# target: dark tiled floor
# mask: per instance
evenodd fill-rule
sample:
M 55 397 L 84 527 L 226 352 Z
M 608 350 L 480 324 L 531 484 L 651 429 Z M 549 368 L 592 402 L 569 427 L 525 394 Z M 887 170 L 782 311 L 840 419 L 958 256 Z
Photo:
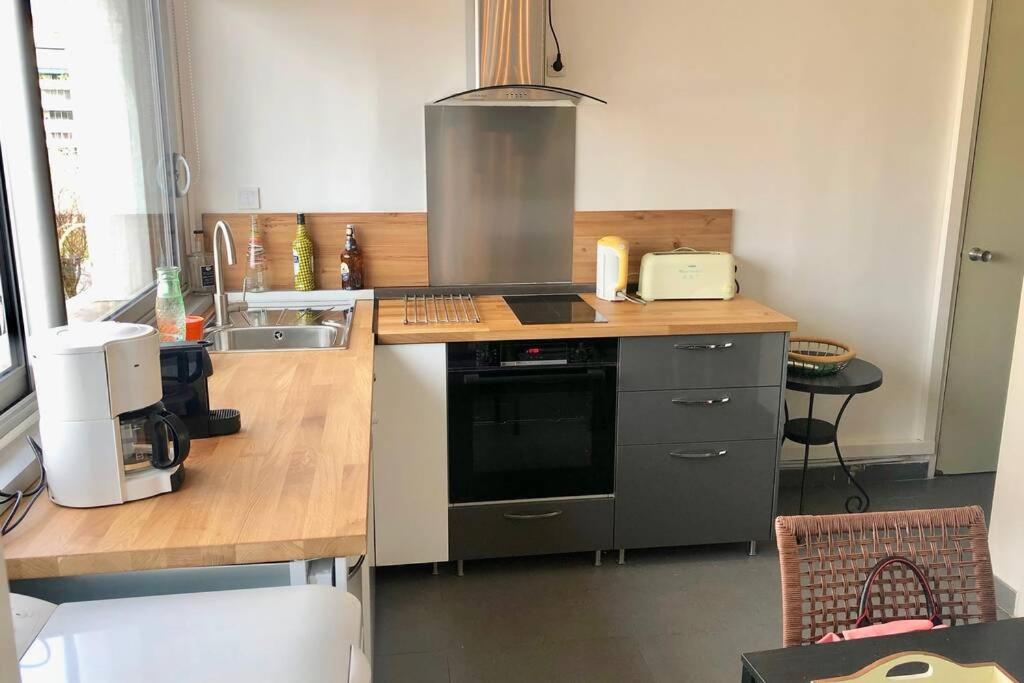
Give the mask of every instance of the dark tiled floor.
M 779 646 L 781 617 L 777 555 L 773 545 L 765 543 L 756 557 L 747 557 L 745 545 L 630 551 L 626 566 L 617 566 L 614 553 L 605 553 L 604 567 L 593 567 L 591 554 L 467 562 L 465 577 L 455 577 L 453 566 L 444 566 L 439 576 L 431 576 L 429 565 L 378 569 L 375 680 L 380 682 L 629 681 L 715 682 L 740 680 L 739 653 Z M 928 480 L 871 483 L 872 510 L 979 504 L 990 510 L 993 475 L 965 475 Z M 849 489 L 839 485 L 809 489 L 805 497 L 806 513 L 841 512 Z M 779 498 L 783 514 L 796 512 L 797 491 L 785 488 Z

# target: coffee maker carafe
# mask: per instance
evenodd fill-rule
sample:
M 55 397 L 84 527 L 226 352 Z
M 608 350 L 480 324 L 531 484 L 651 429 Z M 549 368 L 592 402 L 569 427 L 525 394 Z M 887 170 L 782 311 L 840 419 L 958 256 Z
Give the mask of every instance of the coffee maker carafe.
M 190 449 L 189 433 L 181 419 L 166 409 L 161 401 L 159 335 L 151 326 L 110 322 L 98 322 L 55 328 L 33 338 L 31 347 L 40 415 L 40 433 L 50 497 L 57 504 L 73 507 L 90 507 L 122 503 L 179 489 L 184 477 L 183 464 Z

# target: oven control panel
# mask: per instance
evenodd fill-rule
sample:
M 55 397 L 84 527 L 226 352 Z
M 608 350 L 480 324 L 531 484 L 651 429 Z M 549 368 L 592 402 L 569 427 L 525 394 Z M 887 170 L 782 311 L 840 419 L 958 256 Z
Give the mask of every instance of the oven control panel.
M 448 369 L 477 369 L 509 367 L 607 365 L 616 363 L 619 341 L 615 338 L 596 339 L 546 340 L 448 343 Z

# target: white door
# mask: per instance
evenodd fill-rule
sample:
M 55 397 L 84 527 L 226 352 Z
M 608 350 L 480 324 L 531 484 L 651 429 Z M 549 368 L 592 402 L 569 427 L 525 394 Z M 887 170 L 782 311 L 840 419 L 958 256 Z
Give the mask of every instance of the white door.
M 1019 0 L 994 0 L 981 100 L 981 107 L 954 314 L 947 380 L 939 436 L 937 469 L 946 474 L 995 471 L 997 462 L 1024 263 L 1024 143 L 1024 23 L 1024 3 Z

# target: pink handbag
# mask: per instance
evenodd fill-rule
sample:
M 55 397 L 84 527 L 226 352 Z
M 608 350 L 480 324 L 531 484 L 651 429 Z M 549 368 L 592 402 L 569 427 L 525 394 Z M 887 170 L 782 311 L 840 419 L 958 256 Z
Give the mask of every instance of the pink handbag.
M 839 633 L 828 633 L 816 642 L 820 644 L 898 634 L 946 627 L 942 622 L 941 615 L 936 605 L 931 587 L 925 573 L 917 564 L 906 558 L 891 556 L 881 559 L 870 571 L 860 594 L 858 608 L 858 617 L 853 626 Z M 900 619 L 876 624 L 872 624 L 870 617 L 870 599 L 872 586 L 883 570 L 895 564 L 904 565 L 914 574 L 923 590 L 928 618 L 916 619 Z

